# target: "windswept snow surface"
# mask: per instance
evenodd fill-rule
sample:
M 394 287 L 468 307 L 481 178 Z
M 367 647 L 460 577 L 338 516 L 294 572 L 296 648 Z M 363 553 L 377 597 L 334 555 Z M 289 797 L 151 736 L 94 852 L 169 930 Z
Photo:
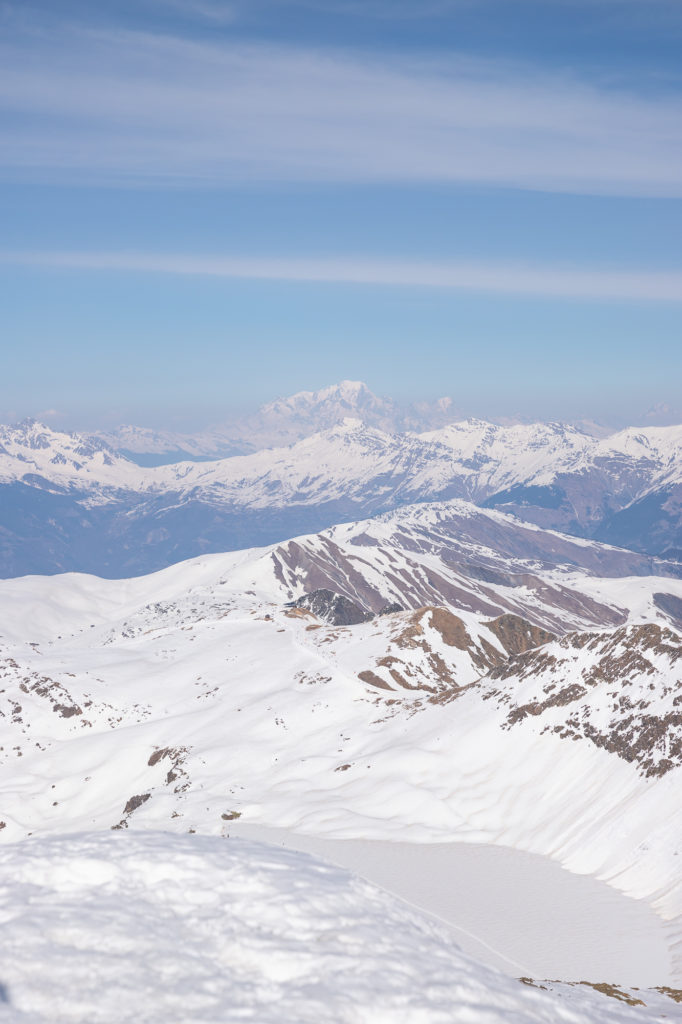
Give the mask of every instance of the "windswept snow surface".
M 242 840 L 151 833 L 144 835 L 85 835 L 23 842 L 0 850 L 0 1021 L 10 1024 L 92 1024 L 253 1021 L 265 1024 L 469 1024 L 622 1024 L 682 1017 L 674 1001 L 659 993 L 629 993 L 629 999 L 646 998 L 646 1007 L 625 1005 L 584 986 L 552 986 L 552 991 L 529 986 L 484 967 L 458 949 L 449 930 L 371 884 L 308 855 Z

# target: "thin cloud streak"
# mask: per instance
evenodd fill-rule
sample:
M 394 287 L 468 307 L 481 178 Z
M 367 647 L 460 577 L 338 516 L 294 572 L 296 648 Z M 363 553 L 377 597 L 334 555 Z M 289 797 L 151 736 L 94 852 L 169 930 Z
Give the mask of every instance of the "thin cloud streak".
M 453 57 L 436 61 L 221 41 L 208 43 L 129 32 L 65 33 L 0 49 L 0 177 L 46 181 L 229 185 L 236 182 L 463 183 L 592 194 L 682 196 L 682 100 L 678 97 L 644 97 L 532 68 Z
M 226 25 L 235 21 L 237 15 L 234 5 L 223 0 L 151 0 L 157 7 L 192 19 L 209 21 L 219 25 Z
M 369 261 L 361 259 L 282 259 L 171 255 L 129 252 L 55 252 L 0 252 L 0 263 L 17 266 L 69 270 L 145 273 L 313 284 L 329 284 L 419 288 L 565 299 L 628 302 L 633 301 L 682 303 L 682 271 L 654 271 L 557 268 L 510 264 Z
M 345 14 L 352 16 L 360 15 L 388 19 L 399 17 L 417 20 L 433 17 L 446 16 L 460 9 L 477 5 L 492 7 L 496 0 L 282 0 L 284 6 L 308 8 L 312 10 Z M 649 14 L 654 10 L 678 14 L 679 0 L 526 0 L 526 7 L 531 10 L 534 6 L 541 10 L 551 5 L 556 8 L 587 7 L 593 9 L 638 9 Z

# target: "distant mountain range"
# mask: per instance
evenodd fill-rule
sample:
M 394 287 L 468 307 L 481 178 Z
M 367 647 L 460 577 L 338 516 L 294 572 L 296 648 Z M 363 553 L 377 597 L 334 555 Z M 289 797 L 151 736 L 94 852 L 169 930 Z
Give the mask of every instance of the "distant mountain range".
M 286 446 L 311 435 L 334 427 L 347 418 L 358 418 L 366 425 L 387 433 L 418 432 L 437 428 L 457 419 L 457 412 L 450 398 L 444 397 L 431 403 L 425 402 L 403 406 L 391 399 L 375 396 L 363 382 L 343 381 L 314 392 L 303 391 L 289 397 L 277 399 L 263 406 L 254 414 L 232 418 L 219 427 L 193 434 L 185 434 L 124 425 L 107 432 L 100 432 L 96 435 L 111 447 L 142 465 L 149 466 L 162 465 L 182 460 L 201 461 L 251 453 L 266 448 Z
M 195 555 L 268 544 L 415 503 L 456 499 L 503 511 L 547 530 L 593 539 L 673 561 L 682 558 L 682 427 L 629 428 L 601 439 L 577 427 L 558 423 L 503 426 L 470 419 L 424 432 L 389 432 L 352 417 L 284 446 L 208 461 L 183 461 L 145 468 L 130 460 L 100 437 L 57 432 L 33 421 L 0 429 L 0 575 L 7 576 L 77 570 L 113 577 L 137 575 Z M 277 416 L 289 423 L 288 436 L 308 429 L 322 406 L 331 419 L 343 410 L 340 396 L 366 406 L 368 419 L 386 410 L 362 385 L 343 385 L 324 393 L 273 404 Z
M 264 405 L 254 413 L 232 416 L 219 425 L 194 433 L 182 433 L 123 424 L 112 430 L 95 432 L 97 436 L 115 450 L 141 465 L 154 466 L 180 461 L 204 461 L 224 458 L 239 454 L 250 454 L 261 449 L 286 446 L 340 424 L 349 417 L 358 420 L 385 433 L 424 433 L 466 419 L 466 414 L 458 408 L 450 397 L 405 404 L 388 397 L 377 396 L 362 382 L 346 380 L 315 391 L 302 391 L 288 397 L 281 397 Z M 682 413 L 659 404 L 636 419 L 638 426 L 675 425 L 682 421 Z M 581 432 L 597 438 L 606 438 L 616 429 L 592 420 L 582 420 L 573 424 Z M 500 426 L 533 423 L 529 419 L 519 416 L 509 419 L 494 419 L 493 423 Z

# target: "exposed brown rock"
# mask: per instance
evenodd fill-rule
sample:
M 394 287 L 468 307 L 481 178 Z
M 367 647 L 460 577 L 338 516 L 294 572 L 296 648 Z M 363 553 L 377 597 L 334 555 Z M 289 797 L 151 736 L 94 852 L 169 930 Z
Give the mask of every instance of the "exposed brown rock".
M 67 718 L 83 714 L 82 710 L 79 706 L 74 704 L 69 706 L 56 703 L 53 706 L 53 711 L 61 715 L 62 717 Z
M 630 993 L 610 983 L 595 983 L 586 981 L 582 981 L 578 983 L 584 986 L 588 986 L 605 995 L 632 1006 L 638 1005 L 645 1006 L 644 1001 L 634 996 Z
M 132 796 L 127 802 L 124 809 L 124 815 L 130 815 L 143 804 L 151 798 L 151 793 L 146 793 L 144 794 Z
M 574 702 L 587 693 L 586 689 L 575 684 L 563 688 L 544 701 L 531 703 L 515 707 L 509 714 L 507 720 L 510 725 L 514 725 L 529 715 L 538 716 L 542 714 L 551 707 L 562 707 Z
M 186 780 L 184 784 L 175 787 L 174 792 L 184 792 L 190 787 L 189 779 L 184 767 L 185 758 L 188 753 L 188 748 L 184 747 L 166 747 L 155 750 L 148 760 L 148 764 L 151 768 L 163 759 L 167 759 L 171 761 L 171 766 L 166 775 L 166 784 L 169 785 L 181 778 Z
M 375 673 L 370 670 L 365 670 L 358 673 L 358 677 L 360 680 L 380 689 L 391 690 L 394 688 L 382 679 Z
M 682 1003 L 682 990 L 671 988 L 667 986 L 656 987 L 655 991 L 665 995 L 677 1003 Z
M 474 643 L 462 620 L 447 609 L 435 607 L 429 610 L 429 624 L 439 632 L 445 644 L 463 651 L 474 647 Z
M 534 625 L 520 616 L 512 614 L 503 614 L 485 624 L 500 642 L 509 655 L 521 654 L 548 643 L 556 639 L 556 635 L 540 627 Z

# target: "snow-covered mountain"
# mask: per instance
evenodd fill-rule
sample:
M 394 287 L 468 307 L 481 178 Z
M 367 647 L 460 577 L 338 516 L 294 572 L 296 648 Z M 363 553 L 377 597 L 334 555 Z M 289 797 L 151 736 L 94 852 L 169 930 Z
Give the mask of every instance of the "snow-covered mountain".
M 108 495 L 127 490 L 141 490 L 147 486 L 145 472 L 117 453 L 97 437 L 55 431 L 34 420 L 26 420 L 11 427 L 0 425 L 0 483 L 5 485 L 20 482 L 53 492 L 73 493 L 92 501 L 105 501 Z
M 682 492 L 682 427 L 629 429 L 602 441 L 561 423 L 503 427 L 472 420 L 426 434 L 388 434 L 352 418 L 287 447 L 207 462 L 185 462 L 150 468 L 140 468 L 99 441 L 56 432 L 32 422 L 1 430 L 0 481 L 2 496 L 1 570 L 4 575 L 77 569 L 118 576 L 148 571 L 196 554 L 267 543 L 371 515 L 409 503 L 459 498 L 508 511 L 537 525 L 581 536 L 593 536 L 642 551 L 677 555 L 682 543 L 679 503 Z
M 676 553 L 682 541 L 679 512 L 679 501 L 682 484 L 682 427 L 628 428 L 605 439 L 597 440 L 564 463 L 548 464 L 522 480 L 505 485 L 486 498 L 485 502 L 508 510 L 539 524 L 628 546 L 641 550 Z
M 577 875 L 590 875 L 654 908 L 668 947 L 652 983 L 675 986 L 682 975 L 682 885 L 677 864 L 682 817 L 676 795 L 682 771 L 682 728 L 678 711 L 682 641 L 670 611 L 682 607 L 682 581 L 671 578 L 600 576 L 639 556 L 548 533 L 466 504 L 423 506 L 265 549 L 199 558 L 141 579 L 109 581 L 79 575 L 11 580 L 0 583 L 0 757 L 6 768 L 0 781 L 1 841 L 74 832 L 149 830 L 219 836 L 248 823 L 343 839 L 488 843 L 551 858 Z M 332 602 L 312 613 L 300 598 L 328 587 L 365 610 L 385 612 L 351 626 L 334 624 Z M 633 978 L 588 979 L 638 983 Z
M 628 429 L 601 441 L 564 424 L 538 424 L 503 427 L 473 419 L 422 435 L 386 433 L 355 418 L 345 418 L 338 424 L 294 444 L 241 457 L 216 460 L 196 465 L 184 463 L 141 470 L 97 439 L 54 431 L 34 421 L 0 429 L 0 478 L 6 482 L 39 475 L 48 483 L 78 489 L 105 487 L 151 491 L 181 489 L 213 493 L 226 503 L 265 507 L 294 503 L 321 504 L 347 495 L 357 501 L 359 492 L 369 492 L 375 505 L 389 492 L 394 504 L 443 496 L 463 497 L 468 500 L 512 504 L 518 489 L 556 489 L 574 476 L 586 490 L 596 475 L 614 502 L 626 503 L 664 488 L 679 485 L 682 477 L 682 427 Z M 574 508 L 576 521 L 600 517 L 584 497 L 585 508 Z
M 569 629 L 622 624 L 633 614 L 637 621 L 664 621 L 682 626 L 682 608 L 676 605 L 676 594 L 681 593 L 677 566 L 621 549 L 545 531 L 495 511 L 478 509 L 465 501 L 412 505 L 357 524 L 339 525 L 316 535 L 292 539 L 270 549 L 267 556 L 289 601 L 320 588 L 332 590 L 374 614 L 395 603 L 407 609 L 431 605 L 451 605 L 491 617 L 509 613 L 522 616 L 541 627 L 562 633 Z
M 358 419 L 369 426 L 390 434 L 424 426 L 424 418 L 412 415 L 391 399 L 376 397 L 363 382 L 344 381 L 337 385 L 333 385 L 314 392 L 304 391 L 287 398 L 281 398 L 265 405 L 260 411 L 260 418 L 267 434 L 279 439 L 277 447 L 329 429 L 341 423 L 348 418 Z
M 160 465 L 185 459 L 202 461 L 289 445 L 313 434 L 333 428 L 348 418 L 360 419 L 365 425 L 390 433 L 434 429 L 456 419 L 456 411 L 450 398 L 404 406 L 389 398 L 377 397 L 363 382 L 343 381 L 316 391 L 304 391 L 266 403 L 255 413 L 232 418 L 221 425 L 195 434 L 184 434 L 125 425 L 98 435 L 113 448 L 144 465 Z
M 141 466 L 152 467 L 186 461 L 209 461 L 249 453 L 255 449 L 248 439 L 241 439 L 239 428 L 210 428 L 190 434 L 181 432 L 122 424 L 112 430 L 93 432 L 95 436 L 114 451 Z
M 402 404 L 390 398 L 377 396 L 362 382 L 346 380 L 314 391 L 302 391 L 290 396 L 278 398 L 260 407 L 256 412 L 234 415 L 219 425 L 194 433 L 182 433 L 123 424 L 113 430 L 100 432 L 98 436 L 113 448 L 143 465 L 159 465 L 188 459 L 201 461 L 251 453 L 260 449 L 281 447 L 336 426 L 348 418 L 359 419 L 366 425 L 390 434 L 410 432 L 419 433 L 438 430 L 452 424 L 460 424 L 464 417 L 451 398 Z M 636 420 L 644 428 L 657 424 L 676 425 L 681 417 L 675 418 L 675 411 L 665 407 L 655 407 Z M 612 436 L 615 428 L 591 420 L 575 421 L 574 429 L 596 439 Z M 495 426 L 531 425 L 527 419 L 517 417 L 493 421 Z

